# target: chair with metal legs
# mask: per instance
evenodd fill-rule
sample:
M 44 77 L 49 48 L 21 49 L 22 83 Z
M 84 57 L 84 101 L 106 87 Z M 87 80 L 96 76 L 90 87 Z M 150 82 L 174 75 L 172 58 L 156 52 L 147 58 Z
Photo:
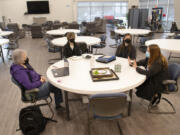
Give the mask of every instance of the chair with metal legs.
M 4 62 L 4 58 L 2 45 L 0 45 L 0 55 L 2 58 L 3 64 Z
M 37 95 L 39 91 L 39 89 L 37 88 L 30 90 L 25 90 L 23 86 L 22 86 L 12 77 L 11 79 L 14 84 L 21 90 L 21 100 L 25 103 L 30 103 L 34 105 L 35 106 L 40 106 L 38 107 L 44 106 L 48 106 L 51 112 L 51 117 L 47 118 L 49 120 L 54 122 L 58 122 L 55 120 L 53 120 L 54 114 L 54 113 L 51 106 L 52 101 L 52 97 L 49 95 L 45 97 L 44 97 L 41 99 L 37 99 Z M 44 100 L 46 103 L 37 104 L 37 101 L 41 101 L 39 100 Z M 49 99 L 50 101 L 47 100 Z
M 105 120 L 116 120 L 118 128 L 119 128 L 120 135 L 123 135 L 123 133 L 118 120 L 119 119 L 123 117 L 125 112 L 127 112 L 127 98 L 126 94 L 122 93 L 119 93 L 115 94 L 102 94 L 92 95 L 90 98 L 88 110 L 88 131 L 89 135 L 90 135 L 91 132 L 90 127 L 91 121 L 90 116 L 90 112 L 94 113 L 92 114 L 94 119 Z
M 168 70 L 170 79 L 168 80 L 164 80 L 163 83 L 164 87 L 165 85 L 165 90 L 161 93 L 155 94 L 150 103 L 148 107 L 148 111 L 149 113 L 162 114 L 175 114 L 176 112 L 176 110 L 172 103 L 166 98 L 161 96 L 163 96 L 163 94 L 172 94 L 177 93 L 178 89 L 178 85 L 177 81 L 180 76 L 180 64 L 174 63 L 173 64 L 169 64 L 168 66 Z M 161 100 L 162 100 L 169 104 L 172 109 L 172 111 L 154 111 L 151 109 L 155 106 L 152 105 L 156 104 L 155 105 L 159 104 Z
M 93 50 L 95 48 L 96 49 L 94 54 L 97 55 L 98 55 L 97 51 L 99 50 L 97 49 L 102 49 L 106 47 L 106 35 L 101 35 L 100 37 L 101 41 L 100 44 L 93 45 L 92 48 Z

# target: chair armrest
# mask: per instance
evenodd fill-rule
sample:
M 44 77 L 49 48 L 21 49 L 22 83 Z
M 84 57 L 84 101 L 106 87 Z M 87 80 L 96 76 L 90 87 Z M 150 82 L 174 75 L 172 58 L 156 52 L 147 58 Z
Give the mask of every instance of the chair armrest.
M 174 80 L 165 80 L 162 82 L 164 85 L 171 84 L 176 84 L 176 81 Z
M 38 93 L 39 91 L 39 89 L 38 88 L 34 88 L 36 89 L 26 90 L 25 93 L 27 94 Z

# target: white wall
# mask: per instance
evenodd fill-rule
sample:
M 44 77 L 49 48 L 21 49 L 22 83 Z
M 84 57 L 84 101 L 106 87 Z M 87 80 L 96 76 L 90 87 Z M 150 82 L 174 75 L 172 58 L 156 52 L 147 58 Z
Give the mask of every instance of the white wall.
M 58 19 L 64 21 L 62 20 L 71 21 L 72 19 L 72 0 L 49 0 L 50 10 L 50 14 L 42 15 L 24 15 L 25 12 L 27 12 L 26 1 L 28 0 L 0 0 L 0 5 L 2 5 L 3 6 L 1 10 L 2 10 L 2 15 L 6 16 L 6 18 L 11 19 L 12 22 L 17 22 L 21 24 L 23 23 L 30 24 L 31 24 L 33 19 L 31 18 L 36 17 L 44 16 L 46 17 L 50 20 L 54 20 Z
M 2 5 L 0 0 L 0 22 L 2 22 Z
M 175 22 L 177 22 L 178 27 L 180 30 L 180 0 L 174 0 L 174 5 L 175 11 L 174 9 L 175 13 Z
M 20 24 L 24 24 L 22 23 L 28 24 L 32 24 L 33 20 L 32 18 L 35 17 L 47 17 L 48 20 L 55 20 L 66 21 L 70 22 L 76 20 L 77 16 L 77 10 L 76 6 L 78 1 L 129 1 L 129 7 L 131 7 L 133 5 L 138 5 L 138 1 L 140 0 L 49 0 L 50 10 L 50 14 L 42 15 L 25 15 L 23 14 L 27 11 L 26 2 L 28 0 L 0 0 L 0 16 L 5 16 L 7 20 L 9 19 L 13 22 L 17 22 Z

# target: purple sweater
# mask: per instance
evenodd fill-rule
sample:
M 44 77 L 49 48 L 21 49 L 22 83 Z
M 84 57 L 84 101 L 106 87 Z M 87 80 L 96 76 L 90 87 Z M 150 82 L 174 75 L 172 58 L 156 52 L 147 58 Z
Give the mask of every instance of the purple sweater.
M 21 84 L 26 90 L 30 90 L 31 89 L 40 87 L 43 84 L 40 81 L 40 77 L 41 77 L 37 72 L 32 69 L 30 65 L 27 65 L 28 68 L 27 69 L 20 65 L 16 64 L 12 64 L 10 68 L 10 72 L 13 78 Z

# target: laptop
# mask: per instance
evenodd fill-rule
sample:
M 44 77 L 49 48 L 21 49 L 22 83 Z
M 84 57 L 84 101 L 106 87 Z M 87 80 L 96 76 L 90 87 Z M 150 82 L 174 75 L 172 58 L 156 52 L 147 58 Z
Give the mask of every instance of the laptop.
M 69 74 L 69 67 L 65 67 L 61 68 L 53 69 L 51 70 L 54 77 L 59 77 L 68 76 Z

